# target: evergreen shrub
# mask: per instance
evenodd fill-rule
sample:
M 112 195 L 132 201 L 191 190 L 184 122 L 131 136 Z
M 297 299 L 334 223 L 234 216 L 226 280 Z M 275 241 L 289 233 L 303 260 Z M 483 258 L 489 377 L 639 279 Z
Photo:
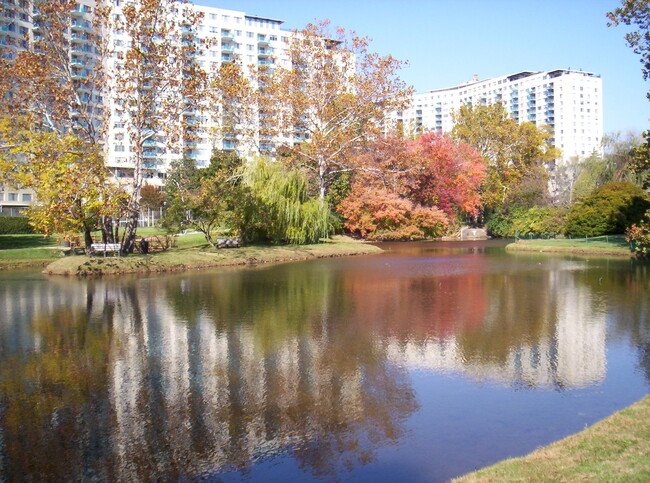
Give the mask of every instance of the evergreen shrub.
M 610 234 L 621 234 L 630 226 L 641 221 L 646 210 L 650 209 L 650 199 L 645 191 L 631 183 L 619 182 L 610 182 L 602 185 L 582 201 L 572 205 L 566 219 L 565 232 L 567 236 L 589 237 Z
M 28 217 L 16 216 L 0 216 L 0 235 L 9 234 L 33 234 L 34 232 L 33 227 L 29 223 Z

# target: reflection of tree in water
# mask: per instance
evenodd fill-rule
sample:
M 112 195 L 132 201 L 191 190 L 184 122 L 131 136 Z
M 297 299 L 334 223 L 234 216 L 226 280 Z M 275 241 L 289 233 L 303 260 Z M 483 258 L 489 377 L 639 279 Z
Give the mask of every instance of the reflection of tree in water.
M 88 285 L 88 306 L 82 302 L 20 322 L 29 325 L 36 350 L 0 359 L 0 381 L 3 395 L 0 413 L 3 479 L 114 479 L 118 480 L 177 479 L 250 468 L 256 460 L 291 454 L 306 471 L 327 476 L 372 460 L 375 449 L 401 436 L 404 419 L 416 409 L 415 396 L 404 371 L 388 362 L 382 349 L 350 325 L 333 328 L 328 313 L 337 282 L 333 278 L 288 272 L 273 285 L 261 277 L 257 286 L 235 274 L 226 282 L 218 277 L 191 277 L 191 290 L 185 290 L 183 277 L 138 282 L 96 282 Z
M 0 433 L 4 444 L 2 459 L 2 480 L 63 480 L 80 476 L 100 478 L 108 476 L 103 465 L 98 461 L 101 455 L 94 450 L 108 437 L 109 420 L 107 414 L 106 386 L 108 375 L 108 358 L 111 341 L 111 327 L 104 318 L 91 315 L 93 301 L 89 299 L 87 307 L 80 306 L 72 307 L 60 306 L 48 313 L 38 309 L 31 320 L 16 319 L 15 324 L 28 324 L 37 350 L 17 353 L 0 360 L 0 391 L 2 395 L 2 417 Z M 70 466 L 82 460 L 84 464 L 73 470 Z

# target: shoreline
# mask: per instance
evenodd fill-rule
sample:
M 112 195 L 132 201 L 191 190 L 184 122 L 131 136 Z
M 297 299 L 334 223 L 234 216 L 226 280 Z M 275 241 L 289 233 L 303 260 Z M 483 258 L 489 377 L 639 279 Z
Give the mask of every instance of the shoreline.
M 223 267 L 250 266 L 316 259 L 382 253 L 382 249 L 376 246 L 346 238 L 342 240 L 337 236 L 335 240 L 309 245 L 257 246 L 247 246 L 240 248 L 217 249 L 211 248 L 182 248 L 146 255 L 134 254 L 123 257 L 107 257 L 69 256 L 57 260 L 49 264 L 42 273 L 57 276 L 96 277 L 110 275 L 176 272 L 200 270 Z
M 451 480 L 455 482 L 530 481 L 543 479 L 545 481 L 648 481 L 650 477 L 650 395 L 646 395 L 639 401 L 599 421 L 579 432 L 540 448 L 524 456 L 507 459 L 482 469 Z
M 553 239 L 549 240 L 521 240 L 508 244 L 505 248 L 506 252 L 522 252 L 547 253 L 570 254 L 584 256 L 610 256 L 631 258 L 635 255 L 627 246 L 623 246 L 619 243 L 611 242 L 591 242 L 580 239 L 567 240 L 567 239 Z

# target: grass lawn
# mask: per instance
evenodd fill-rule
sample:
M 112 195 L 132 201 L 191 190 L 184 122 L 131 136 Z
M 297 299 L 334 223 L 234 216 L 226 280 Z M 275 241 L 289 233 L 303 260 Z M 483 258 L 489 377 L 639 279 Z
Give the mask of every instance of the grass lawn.
M 380 253 L 380 248 L 352 240 L 346 237 L 338 236 L 323 243 L 308 245 L 284 245 L 280 246 L 262 245 L 247 246 L 235 249 L 216 249 L 206 244 L 202 235 L 189 234 L 180 236 L 178 248 L 146 255 L 136 254 L 120 257 L 105 257 L 69 256 L 55 261 L 46 267 L 45 273 L 56 275 L 90 276 L 137 273 L 197 270 L 222 266 L 241 266 L 304 260 L 319 258 Z
M 58 242 L 56 237 L 45 238 L 43 235 L 33 234 L 21 234 L 19 235 L 0 235 L 0 269 L 11 269 L 37 267 L 44 267 L 56 259 L 62 256 L 62 251 L 54 248 L 46 248 L 57 246 Z
M 560 239 L 551 239 L 547 240 L 541 239 L 526 240 L 520 239 L 515 243 L 509 244 L 505 249 L 509 251 L 525 251 L 544 252 L 567 253 L 590 255 L 600 255 L 631 256 L 633 255 L 627 242 L 624 235 L 612 235 L 592 238 Z
M 13 235 L 0 235 L 0 250 L 45 247 L 56 246 L 59 242 L 56 237 L 51 237 L 47 238 L 40 234 L 17 234 Z
M 650 395 L 629 407 L 614 414 L 579 433 L 537 450 L 525 457 L 510 459 L 454 480 L 458 482 L 527 481 L 554 481 L 645 482 L 650 481 Z

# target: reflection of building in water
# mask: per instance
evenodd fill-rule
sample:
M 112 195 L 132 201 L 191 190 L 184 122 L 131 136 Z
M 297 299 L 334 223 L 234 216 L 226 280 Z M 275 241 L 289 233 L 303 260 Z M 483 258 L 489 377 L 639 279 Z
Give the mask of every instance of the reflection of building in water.
M 422 342 L 393 340 L 387 345 L 390 359 L 409 368 L 460 372 L 480 380 L 496 380 L 519 386 L 574 388 L 600 383 L 604 378 L 606 371 L 606 336 L 605 313 L 599 307 L 588 286 L 576 285 L 574 278 L 561 273 L 550 272 L 548 281 L 550 285 L 539 292 L 539 302 L 551 310 L 537 311 L 543 316 L 539 337 L 530 337 L 508 346 L 504 357 L 495 357 L 489 352 L 466 351 L 467 345 L 465 334 L 456 334 L 447 338 Z M 502 314 L 505 307 L 491 307 L 488 316 Z M 486 326 L 499 322 L 486 320 Z
M 0 285 L 0 355 L 12 354 L 21 351 L 38 350 L 40 343 L 39 338 L 35 337 L 30 325 L 24 322 L 30 321 L 38 314 L 52 314 L 58 307 L 72 303 L 76 305 L 83 305 L 85 298 L 85 292 L 66 287 L 63 281 L 47 282 L 40 280 L 29 281 L 21 280 L 17 284 L 9 280 L 4 280 Z
M 350 359 L 333 355 L 342 340 L 332 341 L 327 331 L 316 331 L 307 338 L 287 336 L 267 354 L 261 348 L 259 337 L 251 325 L 237 324 L 220 329 L 209 315 L 201 313 L 191 322 L 180 321 L 150 287 L 117 294 L 113 323 L 115 340 L 112 346 L 109 395 L 116 422 L 112 438 L 118 479 L 137 480 L 158 474 L 199 476 L 229 469 L 242 469 L 257 459 L 287 450 L 294 452 L 297 459 L 310 465 L 315 473 L 331 471 L 346 458 L 356 460 L 368 456 L 368 440 L 375 445 L 398 435 L 400 422 L 415 408 L 414 398 L 404 372 L 388 363 L 384 354 L 358 353 L 354 344 L 347 353 Z

